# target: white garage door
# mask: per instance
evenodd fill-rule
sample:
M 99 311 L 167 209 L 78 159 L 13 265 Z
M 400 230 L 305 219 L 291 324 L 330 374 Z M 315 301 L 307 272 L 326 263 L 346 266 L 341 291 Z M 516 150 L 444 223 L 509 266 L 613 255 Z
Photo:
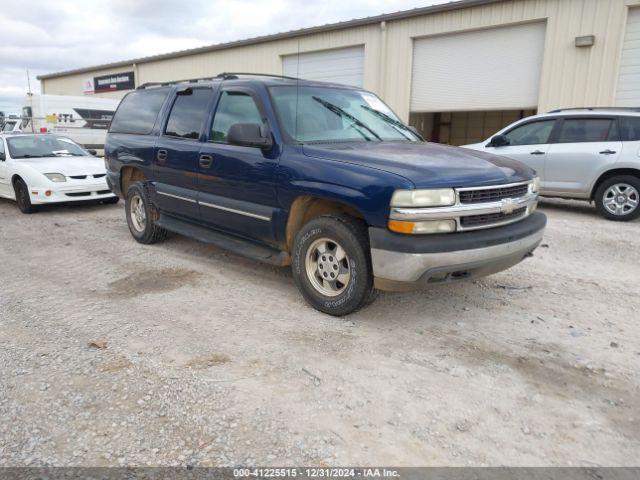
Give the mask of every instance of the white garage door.
M 300 54 L 300 55 L 291 55 L 283 57 L 283 75 L 312 80 L 324 81 L 362 87 L 363 81 L 364 47 L 359 46 L 347 48 Z
M 630 9 L 623 48 L 617 88 L 616 101 L 616 106 L 625 107 L 640 107 L 640 8 Z
M 417 112 L 437 112 L 483 110 L 504 110 L 537 107 L 546 27 L 545 23 L 535 23 L 419 39 L 414 42 L 411 103 L 411 110 Z

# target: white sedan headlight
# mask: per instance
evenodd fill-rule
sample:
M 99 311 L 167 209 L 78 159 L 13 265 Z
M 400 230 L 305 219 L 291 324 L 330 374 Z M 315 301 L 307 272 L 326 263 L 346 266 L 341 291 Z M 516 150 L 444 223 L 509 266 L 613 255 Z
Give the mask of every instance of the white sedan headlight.
M 456 200 L 456 195 L 454 189 L 417 189 L 415 190 L 399 190 L 395 191 L 391 199 L 391 207 L 428 207 L 447 206 L 454 205 Z
M 44 174 L 50 181 L 55 182 L 66 182 L 66 178 L 63 174 L 57 173 L 48 173 Z
M 531 185 L 531 193 L 538 193 L 540 188 L 540 179 L 537 175 L 536 177 L 534 177 L 532 182 Z

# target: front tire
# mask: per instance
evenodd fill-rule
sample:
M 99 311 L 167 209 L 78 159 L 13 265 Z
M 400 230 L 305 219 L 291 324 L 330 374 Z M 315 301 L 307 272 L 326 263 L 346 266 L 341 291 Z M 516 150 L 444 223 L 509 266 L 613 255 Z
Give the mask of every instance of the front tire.
M 103 200 L 102 203 L 105 204 L 117 204 L 119 201 L 120 200 L 118 196 L 116 196 Z
M 143 182 L 135 182 L 128 188 L 125 206 L 126 217 L 130 232 L 136 241 L 143 244 L 151 244 L 159 242 L 165 239 L 167 235 L 167 231 L 156 223 L 159 215 L 155 207 L 151 202 L 147 187 Z
M 28 187 L 24 181 L 20 178 L 17 178 L 14 184 L 14 189 L 16 201 L 18 207 L 21 212 L 25 214 L 31 214 L 37 212 L 37 207 L 32 204 L 30 198 Z
M 295 238 L 293 248 L 292 268 L 294 281 L 307 302 L 318 310 L 330 315 L 341 316 L 354 312 L 372 302 L 375 295 L 367 229 L 363 223 L 348 216 L 338 215 L 319 217 L 304 225 Z
M 615 221 L 628 221 L 636 219 L 640 216 L 640 179 L 636 177 L 627 175 L 616 176 L 606 180 L 599 186 L 595 194 L 595 198 L 596 206 L 600 214 L 605 218 Z

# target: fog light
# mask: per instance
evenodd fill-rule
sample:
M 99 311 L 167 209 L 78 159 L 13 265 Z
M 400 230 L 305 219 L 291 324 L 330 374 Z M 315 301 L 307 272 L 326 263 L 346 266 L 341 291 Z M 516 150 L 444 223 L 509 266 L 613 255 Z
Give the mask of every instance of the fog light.
M 431 221 L 409 222 L 393 220 L 388 221 L 388 228 L 392 231 L 399 233 L 410 234 L 426 234 L 449 233 L 456 231 L 456 224 L 455 220 L 435 220 Z
M 48 189 L 45 193 L 45 196 L 49 197 L 50 195 L 51 197 L 52 192 L 49 190 Z

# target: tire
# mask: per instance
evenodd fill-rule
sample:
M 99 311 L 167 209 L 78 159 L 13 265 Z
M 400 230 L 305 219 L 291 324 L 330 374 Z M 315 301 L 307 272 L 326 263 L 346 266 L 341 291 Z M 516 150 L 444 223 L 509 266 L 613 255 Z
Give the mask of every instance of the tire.
M 120 200 L 118 196 L 114 196 L 116 197 L 109 198 L 107 199 L 102 201 L 103 204 L 117 204 L 119 201 Z
M 595 195 L 595 199 L 596 206 L 599 212 L 604 218 L 615 221 L 630 221 L 640 217 L 640 178 L 628 175 L 623 175 L 610 178 L 602 182 L 597 189 Z
M 139 182 L 135 182 L 128 189 L 126 198 L 125 207 L 126 217 L 130 232 L 136 241 L 143 244 L 153 244 L 161 241 L 165 239 L 167 235 L 167 231 L 156 224 L 159 215 L 156 208 L 151 202 L 146 184 Z
M 16 201 L 18 207 L 21 212 L 25 214 L 31 214 L 37 212 L 37 207 L 32 204 L 30 198 L 28 187 L 24 181 L 19 177 L 14 183 L 14 189 Z
M 341 215 L 319 217 L 305 224 L 294 239 L 292 264 L 293 277 L 297 287 L 307 302 L 319 311 L 335 316 L 343 316 L 354 312 L 364 307 L 373 301 L 377 293 L 373 287 L 373 276 L 371 263 L 367 228 L 363 223 L 350 217 Z

